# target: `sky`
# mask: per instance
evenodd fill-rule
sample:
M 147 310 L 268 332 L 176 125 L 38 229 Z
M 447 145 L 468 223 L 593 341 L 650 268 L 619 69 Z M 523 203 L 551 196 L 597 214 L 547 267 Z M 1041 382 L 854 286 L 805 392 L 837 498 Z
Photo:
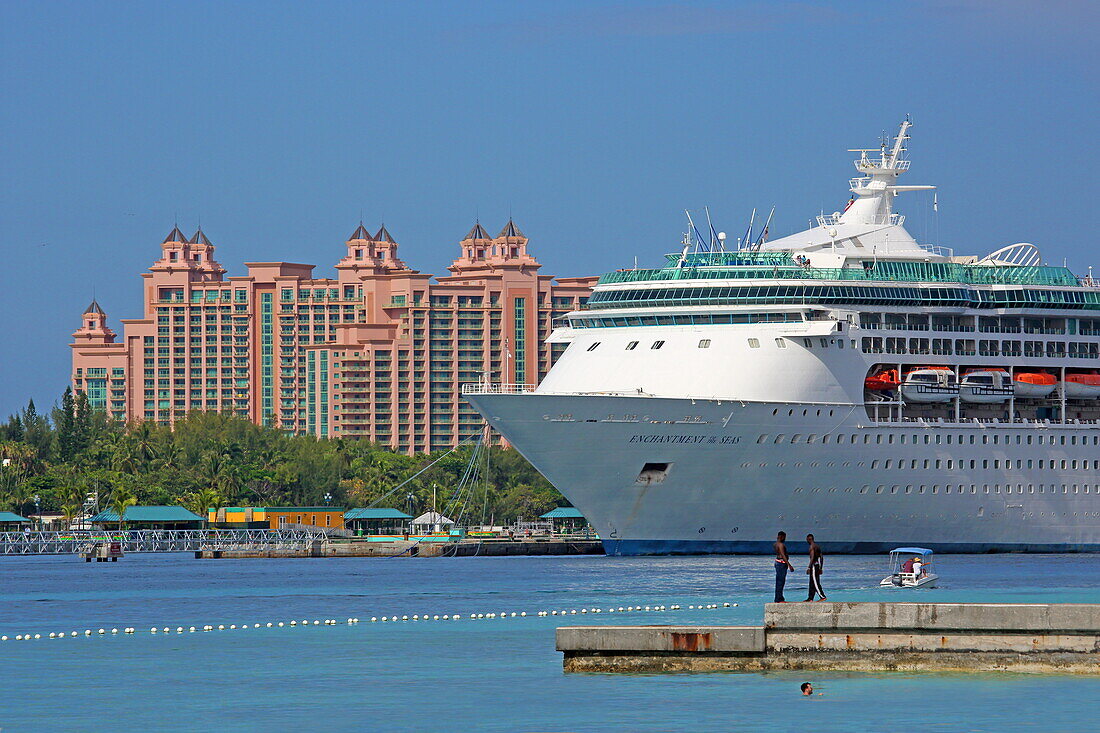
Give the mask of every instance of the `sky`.
M 58 2 L 0 3 L 0 249 L 5 257 L 0 292 L 0 416 L 35 400 L 40 409 L 56 402 L 69 380 L 71 334 L 94 294 L 118 331 L 119 319 L 141 317 L 141 279 L 175 222 L 189 235 L 201 224 L 231 275 L 244 274 L 243 261 L 284 260 L 317 264 L 316 276 L 328 276 L 361 217 L 372 229 L 384 221 L 411 267 L 442 274 L 477 218 L 494 234 L 513 215 L 546 273 L 569 277 L 661 262 L 660 254 L 677 249 L 686 225 L 684 210 L 709 207 L 717 228 L 738 236 L 753 210 L 776 209 L 772 238 L 804 228 L 809 217 L 843 207 L 854 170 L 849 148 L 874 147 L 911 114 L 910 171 L 902 183 L 938 185 L 938 214 L 925 193 L 906 194 L 896 204 L 917 239 L 978 255 L 1021 240 L 1038 244 L 1046 260 L 1084 273 L 1100 260 L 1090 212 L 1097 195 L 1094 137 L 1099 118 L 1100 3 L 1071 0 L 963 0 L 747 2 L 415 2 Z

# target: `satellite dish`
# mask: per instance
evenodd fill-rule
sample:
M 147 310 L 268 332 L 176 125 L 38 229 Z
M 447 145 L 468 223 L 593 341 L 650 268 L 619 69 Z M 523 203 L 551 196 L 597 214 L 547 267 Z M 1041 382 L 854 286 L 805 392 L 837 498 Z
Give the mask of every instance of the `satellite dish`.
M 726 237 L 726 233 L 724 232 L 719 232 L 717 236 L 718 240 L 721 241 L 725 241 Z
M 836 228 L 832 227 L 830 227 L 827 231 L 827 232 L 831 239 L 836 237 L 838 232 L 837 232 Z

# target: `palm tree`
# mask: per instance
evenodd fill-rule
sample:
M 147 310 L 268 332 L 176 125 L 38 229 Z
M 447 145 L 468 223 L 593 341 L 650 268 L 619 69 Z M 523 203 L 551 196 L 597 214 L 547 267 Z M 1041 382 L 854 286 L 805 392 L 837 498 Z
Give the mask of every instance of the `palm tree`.
M 144 420 L 132 430 L 130 434 L 136 459 L 143 467 L 147 467 L 158 454 L 159 447 L 151 424 Z
M 189 510 L 201 516 L 205 519 L 208 518 L 210 509 L 217 509 L 221 507 L 224 502 L 223 497 L 214 489 L 209 487 L 205 487 L 195 492 L 188 494 L 179 502 Z
M 125 514 L 127 509 L 137 504 L 137 498 L 127 488 L 119 486 L 115 488 L 112 494 L 111 503 L 111 509 L 118 517 L 120 530 L 125 529 Z
M 132 474 L 137 472 L 140 461 L 132 442 L 128 439 L 120 440 L 115 448 L 111 459 L 111 463 L 113 468 L 118 471 Z
M 155 462 L 161 469 L 179 469 L 183 456 L 182 451 L 176 443 L 170 441 L 160 448 L 158 460 Z
M 66 531 L 70 529 L 75 519 L 80 513 L 83 505 L 79 503 L 66 503 L 61 505 L 61 509 L 64 521 L 64 530 Z

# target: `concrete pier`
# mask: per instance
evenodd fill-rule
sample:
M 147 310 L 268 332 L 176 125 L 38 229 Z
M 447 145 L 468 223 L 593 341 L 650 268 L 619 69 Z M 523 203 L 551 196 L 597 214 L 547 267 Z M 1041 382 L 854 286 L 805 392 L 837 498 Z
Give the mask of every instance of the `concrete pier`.
M 464 540 L 456 542 L 420 542 L 397 539 L 388 542 L 343 541 L 315 542 L 308 546 L 276 548 L 256 548 L 201 550 L 195 552 L 195 557 L 201 559 L 323 557 L 478 557 L 603 554 L 602 543 L 598 540 L 553 539 L 549 540 Z
M 609 626 L 565 627 L 557 629 L 557 648 L 564 653 L 564 669 L 573 672 L 627 672 L 808 670 L 823 671 L 983 671 L 1100 674 L 1100 604 L 818 603 L 765 604 L 764 626 Z

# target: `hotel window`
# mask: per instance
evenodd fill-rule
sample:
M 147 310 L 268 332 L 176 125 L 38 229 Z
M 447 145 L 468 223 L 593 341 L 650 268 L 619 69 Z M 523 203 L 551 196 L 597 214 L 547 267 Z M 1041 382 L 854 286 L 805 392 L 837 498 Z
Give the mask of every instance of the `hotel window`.
M 760 344 L 759 339 L 755 338 L 748 338 L 748 344 L 750 348 L 759 348 Z
M 698 348 L 704 349 L 710 347 L 711 343 L 711 339 L 703 339 L 698 342 Z
M 626 346 L 626 350 L 633 350 L 638 346 L 639 342 L 637 341 L 630 341 Z

